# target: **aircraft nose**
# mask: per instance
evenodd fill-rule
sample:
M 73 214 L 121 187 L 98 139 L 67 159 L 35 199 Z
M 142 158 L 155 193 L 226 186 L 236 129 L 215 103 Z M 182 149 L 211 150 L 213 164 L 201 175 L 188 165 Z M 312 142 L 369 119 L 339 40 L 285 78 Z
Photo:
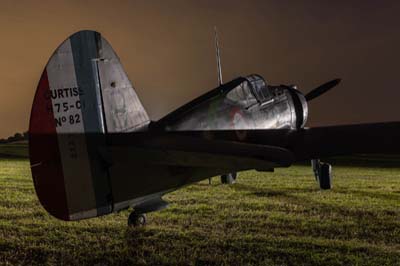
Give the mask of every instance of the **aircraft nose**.
M 290 91 L 292 96 L 295 111 L 296 115 L 296 127 L 299 128 L 304 128 L 305 125 L 307 121 L 308 115 L 308 107 L 307 102 L 305 97 L 301 92 L 297 90 L 296 86 L 292 86 Z

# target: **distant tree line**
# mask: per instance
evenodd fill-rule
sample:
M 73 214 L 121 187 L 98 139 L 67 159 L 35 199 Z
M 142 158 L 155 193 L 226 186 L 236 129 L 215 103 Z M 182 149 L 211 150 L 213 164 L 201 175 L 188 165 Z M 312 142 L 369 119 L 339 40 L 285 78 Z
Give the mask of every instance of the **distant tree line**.
M 3 144 L 18 141 L 28 140 L 28 131 L 21 133 L 16 133 L 12 136 L 9 137 L 5 139 L 0 139 L 0 144 Z

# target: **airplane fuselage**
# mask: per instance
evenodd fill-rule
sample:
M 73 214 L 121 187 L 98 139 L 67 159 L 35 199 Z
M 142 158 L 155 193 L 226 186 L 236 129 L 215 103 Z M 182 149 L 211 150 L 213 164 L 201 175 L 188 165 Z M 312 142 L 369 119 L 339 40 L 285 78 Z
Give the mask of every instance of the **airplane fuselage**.
M 165 118 L 160 120 L 160 122 L 165 130 L 170 131 L 201 130 L 232 130 L 255 129 L 273 129 L 290 128 L 294 129 L 303 127 L 307 119 L 308 111 L 307 104 L 303 95 L 294 87 L 286 86 L 282 85 L 278 86 L 268 86 L 260 75 L 251 75 L 245 78 L 238 78 L 236 82 L 232 81 L 227 87 L 219 87 L 213 90 L 214 94 L 207 97 L 206 95 L 200 97 L 196 100 L 178 109 Z

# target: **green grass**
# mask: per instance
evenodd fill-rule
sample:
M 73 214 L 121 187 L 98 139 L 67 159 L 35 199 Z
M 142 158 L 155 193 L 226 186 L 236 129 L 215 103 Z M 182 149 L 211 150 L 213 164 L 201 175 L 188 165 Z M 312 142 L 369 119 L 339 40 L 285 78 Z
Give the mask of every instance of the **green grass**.
M 333 191 L 319 191 L 308 166 L 296 166 L 286 169 L 279 169 L 274 173 L 262 173 L 251 171 L 241 173 L 235 185 L 220 185 L 216 177 L 211 186 L 204 182 L 192 185 L 168 195 L 165 199 L 171 203 L 170 207 L 162 211 L 148 214 L 148 225 L 144 228 L 130 229 L 126 227 L 128 211 L 93 219 L 76 222 L 62 222 L 48 215 L 38 202 L 33 188 L 28 159 L 0 159 L 0 264 L 11 265 L 80 265 L 84 264 L 97 265 L 310 265 L 400 265 L 400 169 L 394 168 L 385 169 L 377 168 L 334 167 L 335 185 Z
M 14 142 L 6 144 L 0 144 L 0 157 L 10 157 L 27 158 L 28 156 L 28 145 L 27 141 L 21 141 L 17 142 Z

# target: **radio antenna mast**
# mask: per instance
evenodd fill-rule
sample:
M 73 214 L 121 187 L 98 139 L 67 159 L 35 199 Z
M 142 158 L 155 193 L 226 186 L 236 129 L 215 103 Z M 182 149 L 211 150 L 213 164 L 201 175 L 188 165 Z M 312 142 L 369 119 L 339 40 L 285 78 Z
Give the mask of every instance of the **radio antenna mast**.
M 219 48 L 218 35 L 217 28 L 215 25 L 214 29 L 215 33 L 215 46 L 216 52 L 217 70 L 219 86 L 222 85 L 223 81 L 222 80 L 222 74 L 221 65 L 220 52 Z

